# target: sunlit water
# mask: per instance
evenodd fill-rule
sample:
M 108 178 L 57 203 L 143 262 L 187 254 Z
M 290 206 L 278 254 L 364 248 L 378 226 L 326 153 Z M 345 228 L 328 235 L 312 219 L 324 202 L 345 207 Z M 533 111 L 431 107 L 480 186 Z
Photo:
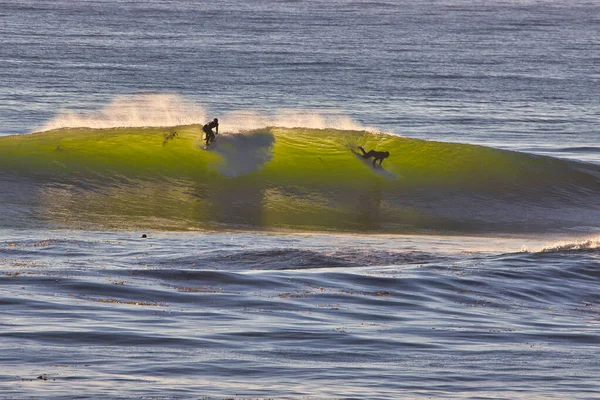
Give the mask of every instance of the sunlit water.
M 598 221 L 589 220 L 590 232 L 516 235 L 443 236 L 440 232 L 419 236 L 281 232 L 208 231 L 44 230 L 33 224 L 18 229 L 0 228 L 0 398 L 275 398 L 279 399 L 518 398 L 590 399 L 599 397 L 599 251 Z M 0 135 L 22 134 L 63 124 L 168 125 L 198 123 L 219 115 L 223 131 L 272 125 L 350 129 L 366 127 L 415 138 L 481 144 L 599 164 L 598 127 L 600 88 L 597 35 L 600 4 L 582 1 L 449 1 L 434 2 L 308 1 L 54 1 L 0 0 Z M 18 205 L 21 182 L 12 182 L 0 198 Z M 142 98 L 145 109 L 127 107 Z M 19 219 L 0 212 L 1 221 Z

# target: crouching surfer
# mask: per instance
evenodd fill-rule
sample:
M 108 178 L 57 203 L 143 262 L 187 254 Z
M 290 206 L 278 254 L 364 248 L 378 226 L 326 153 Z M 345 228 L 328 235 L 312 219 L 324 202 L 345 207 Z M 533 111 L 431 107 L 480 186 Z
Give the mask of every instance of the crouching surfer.
M 390 153 L 386 151 L 385 152 L 379 151 L 371 150 L 367 153 L 362 146 L 358 146 L 358 149 L 360 149 L 362 153 L 362 157 L 366 159 L 372 157 L 373 157 L 373 167 L 376 167 L 376 161 L 379 161 L 379 165 L 380 167 L 383 161 L 383 160 L 389 157 Z
M 208 149 L 209 144 L 215 140 L 216 136 L 218 133 L 219 126 L 218 119 L 214 117 L 214 120 L 204 125 L 202 129 L 205 134 L 206 146 Z M 213 132 L 212 128 L 216 130 Z

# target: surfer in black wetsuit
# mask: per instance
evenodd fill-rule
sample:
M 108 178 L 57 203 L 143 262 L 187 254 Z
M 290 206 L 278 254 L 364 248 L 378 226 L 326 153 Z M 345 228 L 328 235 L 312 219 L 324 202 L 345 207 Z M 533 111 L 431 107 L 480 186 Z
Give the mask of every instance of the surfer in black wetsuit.
M 206 135 L 206 147 L 208 147 L 211 142 L 215 140 L 216 134 L 218 134 L 219 123 L 217 118 L 214 118 L 214 120 L 208 123 L 203 126 L 203 131 Z M 213 127 L 215 130 L 215 132 L 212 131 Z
M 367 153 L 362 146 L 358 146 L 358 149 L 360 149 L 362 153 L 362 157 L 364 158 L 368 158 L 373 157 L 373 167 L 376 167 L 376 161 L 379 161 L 379 165 L 380 167 L 383 161 L 383 160 L 389 157 L 390 153 L 386 151 L 384 152 L 379 151 L 371 150 Z

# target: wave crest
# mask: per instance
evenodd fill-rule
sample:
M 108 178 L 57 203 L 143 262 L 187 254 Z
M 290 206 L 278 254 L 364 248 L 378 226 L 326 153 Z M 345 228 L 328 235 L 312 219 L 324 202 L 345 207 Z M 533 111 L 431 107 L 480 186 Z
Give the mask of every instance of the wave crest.
M 328 113 L 314 110 L 288 109 L 276 110 L 270 113 L 248 110 L 243 110 L 226 112 L 219 115 L 208 114 L 204 107 L 176 94 L 135 94 L 118 96 L 99 110 L 91 110 L 77 111 L 64 109 L 37 130 L 44 131 L 65 128 L 87 128 L 102 129 L 124 127 L 165 127 L 198 124 L 202 124 L 216 116 L 221 120 L 221 131 L 235 132 L 243 130 L 254 130 L 269 126 L 292 128 L 300 127 L 312 129 L 328 129 L 378 131 L 373 127 L 367 127 L 339 112 L 332 111 Z
M 252 131 L 222 133 L 208 151 L 201 150 L 200 125 L 167 127 L 103 129 L 60 129 L 37 134 L 0 137 L 0 184 L 0 202 L 15 225 L 22 224 L 27 215 L 41 216 L 44 221 L 70 227 L 89 222 L 102 225 L 187 228 L 222 226 L 387 232 L 537 232 L 563 228 L 578 233 L 583 226 L 588 233 L 597 231 L 600 212 L 596 206 L 600 198 L 600 171 L 597 166 L 466 144 L 434 142 L 349 130 L 267 127 Z M 352 151 L 358 146 L 390 152 L 391 156 L 378 168 Z
M 600 249 L 600 236 L 589 238 L 584 240 L 574 241 L 565 241 L 557 243 L 547 246 L 540 250 L 541 253 L 551 253 L 579 251 L 585 251 L 596 250 Z
M 99 110 L 74 111 L 66 109 L 60 111 L 57 115 L 42 126 L 39 130 L 44 131 L 63 128 L 76 128 L 83 127 L 99 129 L 122 127 L 147 127 L 172 126 L 196 124 L 206 120 L 206 112 L 204 108 L 174 94 L 138 94 L 119 96 Z

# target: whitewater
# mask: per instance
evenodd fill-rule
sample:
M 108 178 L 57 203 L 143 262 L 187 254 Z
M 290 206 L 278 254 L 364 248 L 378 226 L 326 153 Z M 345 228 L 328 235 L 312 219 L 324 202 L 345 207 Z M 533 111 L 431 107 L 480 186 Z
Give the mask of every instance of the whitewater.
M 0 0 L 0 310 L 0 399 L 594 399 L 600 397 L 598 349 L 600 342 L 600 149 L 598 139 L 600 84 L 597 41 L 599 6 L 593 2 L 525 1 L 260 1 L 68 1 Z M 216 117 L 220 120 L 219 136 L 206 150 L 201 126 Z M 361 157 L 359 148 L 391 152 L 379 168 Z

